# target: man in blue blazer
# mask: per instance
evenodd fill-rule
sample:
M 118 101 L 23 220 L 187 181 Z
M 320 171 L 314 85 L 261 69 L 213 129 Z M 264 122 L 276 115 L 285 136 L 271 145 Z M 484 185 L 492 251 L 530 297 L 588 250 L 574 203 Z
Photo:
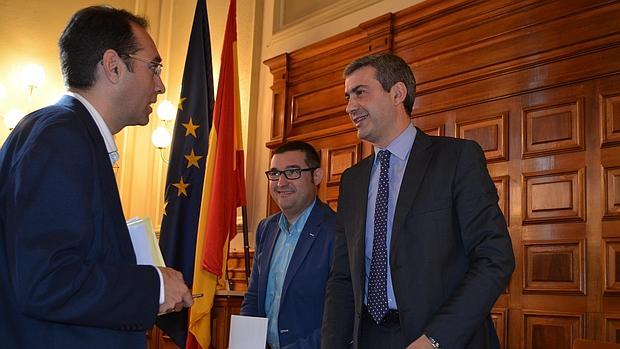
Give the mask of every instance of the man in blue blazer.
M 13 349 L 34 348 L 90 349 L 97 348 L 146 348 L 145 330 L 153 326 L 156 314 L 179 310 L 192 304 L 191 296 L 178 271 L 137 264 L 125 220 L 112 167 L 118 156 L 112 135 L 126 126 L 148 124 L 151 105 L 165 89 L 159 76 L 161 61 L 154 43 L 146 31 L 146 21 L 125 11 L 106 7 L 90 7 L 76 12 L 59 40 L 63 73 L 70 91 L 58 103 L 27 115 L 13 130 L 0 151 L 0 305 L 0 347 Z
M 483 152 L 475 142 L 446 137 L 429 137 L 412 125 L 410 119 L 414 102 L 415 81 L 409 65 L 400 57 L 390 54 L 378 54 L 357 59 L 345 69 L 345 95 L 348 101 L 346 110 L 357 130 L 358 137 L 372 143 L 375 153 L 344 172 L 341 181 L 333 265 L 327 287 L 322 336 L 322 348 L 447 349 L 499 349 L 499 344 L 490 315 L 491 308 L 506 286 L 514 268 L 514 255 L 505 220 L 497 204 L 498 196 L 487 170 Z
M 287 348 L 320 348 L 320 332 L 323 310 L 325 287 L 331 263 L 334 234 L 334 213 L 331 208 L 316 198 L 317 188 L 323 176 L 318 153 L 311 145 L 297 140 L 284 144 L 275 150 L 271 162 L 271 169 L 266 171 L 271 196 L 280 208 L 281 212 L 266 218 L 260 222 L 257 229 L 254 262 L 248 290 L 244 298 L 241 310 L 242 315 L 268 317 L 268 328 L 267 343 L 272 349 Z

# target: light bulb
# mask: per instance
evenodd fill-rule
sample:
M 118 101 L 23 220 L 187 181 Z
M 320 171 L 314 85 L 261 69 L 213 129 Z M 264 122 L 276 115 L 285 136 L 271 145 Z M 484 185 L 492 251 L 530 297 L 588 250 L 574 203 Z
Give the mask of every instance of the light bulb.
M 40 87 L 43 83 L 45 79 L 45 72 L 42 66 L 37 64 L 29 64 L 24 67 L 23 71 L 23 75 L 22 77 L 25 84 L 28 87 L 32 90 L 34 88 Z
M 15 108 L 13 108 L 8 111 L 4 117 L 4 122 L 5 124 L 9 129 L 10 130 L 14 129 L 18 122 L 23 118 L 24 114 L 19 110 Z
M 176 112 L 176 107 L 168 100 L 163 100 L 159 105 L 157 109 L 157 114 L 160 119 L 164 121 L 169 121 L 174 120 Z
M 162 149 L 166 148 L 170 146 L 172 140 L 172 136 L 168 130 L 164 127 L 159 126 L 152 134 L 151 140 L 154 146 L 160 149 Z

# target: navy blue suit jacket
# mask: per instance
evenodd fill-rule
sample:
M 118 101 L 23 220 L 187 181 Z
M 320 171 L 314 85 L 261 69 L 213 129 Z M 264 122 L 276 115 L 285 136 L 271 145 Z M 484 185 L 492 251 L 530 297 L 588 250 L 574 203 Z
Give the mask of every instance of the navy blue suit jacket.
M 114 175 L 103 139 L 92 117 L 81 103 L 72 97 L 66 95 L 58 104 L 36 111 L 25 117 L 9 136 L 0 151 L 0 305 L 0 335 L 2 348 L 138 348 L 146 346 L 145 330 L 152 326 L 158 309 L 159 278 L 154 267 L 137 265 L 124 218 Z
M 320 332 L 326 283 L 331 265 L 334 236 L 335 213 L 325 204 L 317 199 L 302 231 L 289 264 L 283 286 L 278 323 L 280 332 L 279 341 L 282 348 L 320 348 Z M 282 213 L 277 213 L 261 221 L 257 229 L 254 262 L 248 290 L 244 298 L 241 310 L 241 315 L 265 317 L 265 299 L 272 254 L 279 231 L 278 221 Z
M 445 137 L 429 137 L 419 129 L 406 167 L 396 204 L 390 247 L 390 264 L 396 301 L 399 313 L 403 348 L 425 333 L 436 339 L 443 349 L 483 349 L 500 348 L 490 315 L 491 308 L 506 286 L 515 266 L 513 251 L 505 220 L 498 206 L 497 192 L 487 170 L 483 152 L 476 142 Z M 323 349 L 358 347 L 365 286 L 365 228 L 369 181 L 374 157 L 368 157 L 343 173 L 341 179 L 333 266 L 327 288 L 322 337 Z

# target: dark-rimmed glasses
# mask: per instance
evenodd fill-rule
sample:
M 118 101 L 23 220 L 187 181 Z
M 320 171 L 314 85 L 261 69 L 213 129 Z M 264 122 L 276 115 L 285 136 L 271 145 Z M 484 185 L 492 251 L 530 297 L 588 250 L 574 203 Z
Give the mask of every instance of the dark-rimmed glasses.
M 146 59 L 133 54 L 124 54 L 123 57 L 125 57 L 140 61 L 145 63 L 148 65 L 148 69 L 152 71 L 154 75 L 160 76 L 163 66 L 161 63 L 153 60 L 148 60 Z
M 276 169 L 272 169 L 264 172 L 269 180 L 272 181 L 278 181 L 283 173 L 287 180 L 300 179 L 302 172 L 307 171 L 312 171 L 317 169 L 317 166 L 312 168 L 307 168 L 303 169 L 297 168 L 289 168 L 281 171 Z

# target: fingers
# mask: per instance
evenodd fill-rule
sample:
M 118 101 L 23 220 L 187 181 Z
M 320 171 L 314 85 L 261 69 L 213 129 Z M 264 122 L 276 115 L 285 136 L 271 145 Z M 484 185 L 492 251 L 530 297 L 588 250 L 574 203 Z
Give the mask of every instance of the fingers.
M 194 301 L 192 294 L 188 291 L 187 293 L 183 295 L 183 303 L 184 307 L 190 307 L 193 305 Z
M 160 267 L 159 269 L 162 275 L 164 283 L 164 303 L 159 306 L 159 314 L 180 311 L 185 307 L 190 307 L 193 303 L 192 296 L 188 288 L 185 284 L 181 273 L 171 268 Z

